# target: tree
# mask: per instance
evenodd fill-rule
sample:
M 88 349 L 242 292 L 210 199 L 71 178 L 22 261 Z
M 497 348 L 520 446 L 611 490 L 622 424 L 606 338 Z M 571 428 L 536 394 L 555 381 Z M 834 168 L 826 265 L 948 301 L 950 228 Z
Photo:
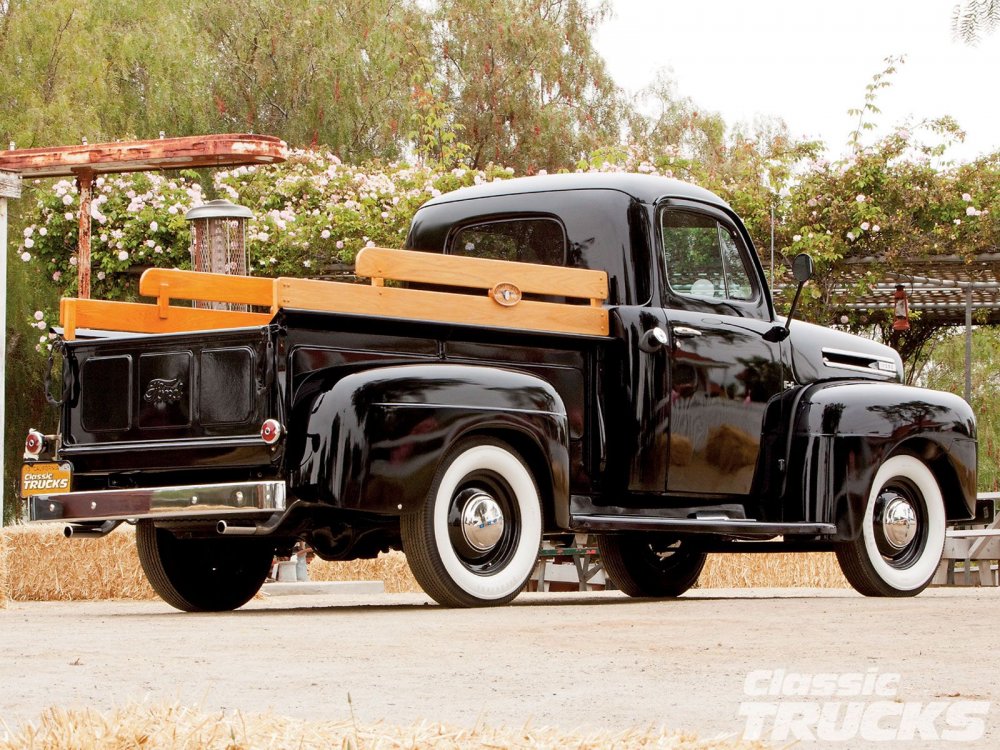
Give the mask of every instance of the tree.
M 489 162 L 502 162 L 529 174 L 538 170 L 565 168 L 599 145 L 618 140 L 619 95 L 591 41 L 592 31 L 609 11 L 606 2 L 593 7 L 583 0 L 441 0 L 434 14 L 434 42 L 443 94 L 462 130 L 462 139 L 469 145 L 471 165 L 478 168 Z
M 967 44 L 974 45 L 986 34 L 990 33 L 1000 25 L 1000 0 L 965 0 L 954 6 L 952 17 L 952 32 Z

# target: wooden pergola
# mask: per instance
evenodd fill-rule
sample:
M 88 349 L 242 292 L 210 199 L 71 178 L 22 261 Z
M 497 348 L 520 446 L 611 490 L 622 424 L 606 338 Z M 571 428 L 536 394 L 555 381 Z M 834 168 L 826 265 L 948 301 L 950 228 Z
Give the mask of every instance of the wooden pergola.
M 0 151 L 0 169 L 28 178 L 74 177 L 80 194 L 78 260 L 78 295 L 84 299 L 90 296 L 91 205 L 93 181 L 96 175 L 108 174 L 276 163 L 286 161 L 288 152 L 286 144 L 276 137 L 246 134 L 216 134 L 211 135 L 173 138 Z

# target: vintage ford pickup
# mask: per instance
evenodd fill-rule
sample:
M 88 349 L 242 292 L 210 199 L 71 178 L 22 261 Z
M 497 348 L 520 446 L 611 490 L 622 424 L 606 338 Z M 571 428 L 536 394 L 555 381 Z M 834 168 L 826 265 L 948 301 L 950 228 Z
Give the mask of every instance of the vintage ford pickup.
M 65 521 L 67 537 L 102 536 L 123 522 L 135 523 L 139 558 L 155 590 L 182 611 L 225 610 L 241 606 L 259 591 L 275 555 L 304 539 L 323 559 L 355 559 L 401 548 L 425 592 L 445 606 L 507 604 L 525 587 L 545 535 L 594 533 L 610 580 L 631 596 L 673 597 L 695 584 L 709 551 L 834 550 L 850 583 L 866 596 L 912 596 L 926 587 L 940 560 L 947 522 L 971 518 L 975 502 L 977 444 L 974 414 L 958 396 L 901 385 L 901 359 L 890 347 L 777 314 L 759 260 L 744 225 L 726 203 L 704 189 L 655 176 L 586 174 L 523 178 L 464 189 L 431 200 L 416 212 L 404 250 L 364 249 L 356 271 L 371 284 L 223 276 L 152 268 L 139 283 L 150 304 L 62 300 L 63 356 L 58 433 L 29 433 L 23 474 L 31 521 Z M 800 292 L 813 264 L 802 255 L 794 263 Z

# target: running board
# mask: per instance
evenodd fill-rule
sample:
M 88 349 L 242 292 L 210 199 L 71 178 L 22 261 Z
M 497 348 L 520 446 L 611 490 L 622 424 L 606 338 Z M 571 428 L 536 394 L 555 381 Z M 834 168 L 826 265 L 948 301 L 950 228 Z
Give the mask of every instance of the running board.
M 677 532 L 734 535 L 777 536 L 810 535 L 834 535 L 837 530 L 835 525 L 824 523 L 777 523 L 761 522 L 750 519 L 720 519 L 665 518 L 648 516 L 596 515 L 572 515 L 570 519 L 570 528 L 575 531 L 668 531 Z

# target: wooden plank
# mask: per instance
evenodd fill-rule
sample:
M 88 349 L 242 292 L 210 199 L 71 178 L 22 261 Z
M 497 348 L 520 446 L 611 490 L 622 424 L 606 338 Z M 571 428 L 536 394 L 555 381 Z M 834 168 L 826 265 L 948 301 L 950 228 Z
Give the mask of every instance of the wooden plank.
M 372 247 L 363 249 L 357 256 L 356 271 L 358 275 L 375 279 L 389 279 L 434 284 L 491 289 L 499 283 L 512 283 L 525 293 L 603 300 L 609 298 L 607 272 L 600 271 L 440 254 Z
M 24 177 L 69 177 L 80 171 L 88 171 L 96 174 L 147 171 L 152 170 L 276 163 L 286 161 L 288 154 L 287 145 L 277 137 L 246 134 L 213 134 L 200 136 L 96 144 L 10 150 L 0 151 L 0 168 L 20 173 Z
M 19 198 L 21 195 L 21 181 L 20 176 L 11 172 L 0 171 L 0 199 L 9 198 Z
M 162 317 L 159 305 L 64 298 L 60 302 L 60 320 L 64 328 L 64 338 L 71 340 L 75 339 L 76 330 L 82 328 L 147 333 L 164 333 L 259 326 L 267 325 L 273 319 L 270 314 L 209 310 L 181 307 L 170 307 L 167 317 Z
M 277 283 L 277 302 L 280 307 L 422 320 L 529 330 L 605 336 L 610 332 L 607 309 L 588 306 L 524 301 L 512 307 L 503 307 L 488 297 L 479 297 L 471 295 L 287 278 L 278 278 Z
M 274 302 L 274 279 L 269 278 L 229 275 L 171 269 L 149 268 L 140 277 L 139 290 L 141 295 L 158 298 L 162 307 L 164 300 L 175 299 L 210 301 L 261 306 L 271 308 Z

